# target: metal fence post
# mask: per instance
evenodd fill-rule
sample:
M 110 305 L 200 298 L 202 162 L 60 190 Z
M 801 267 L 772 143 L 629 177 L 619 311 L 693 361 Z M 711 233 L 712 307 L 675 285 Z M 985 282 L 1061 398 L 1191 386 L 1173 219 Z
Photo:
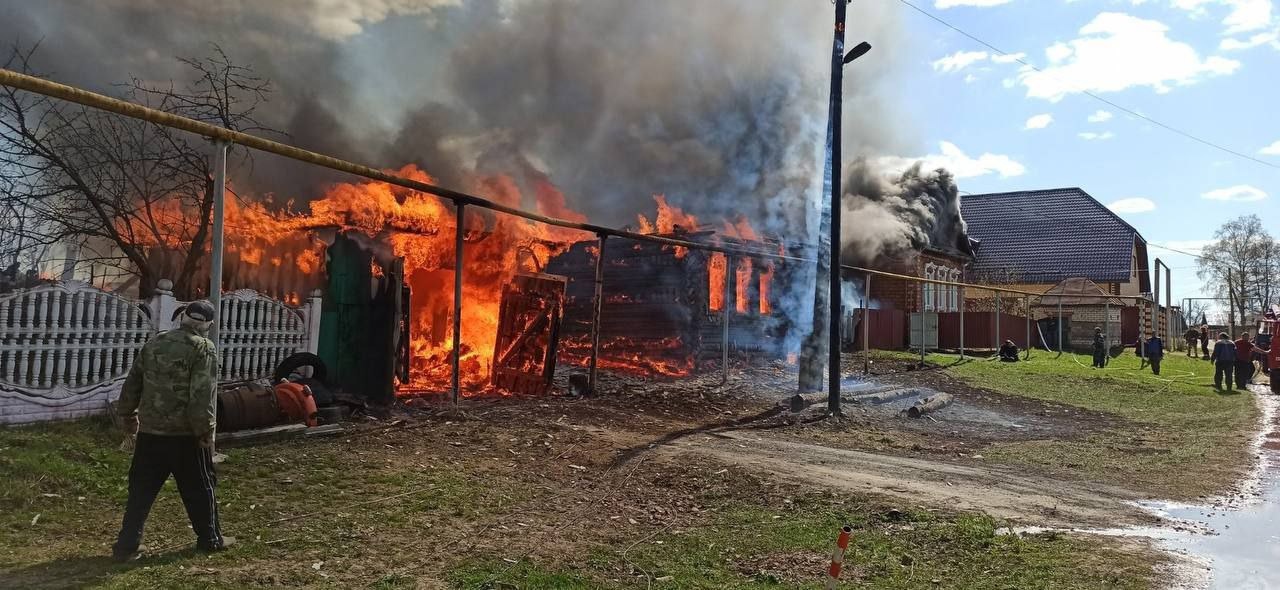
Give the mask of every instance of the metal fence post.
M 1060 357 L 1064 350 L 1062 339 L 1062 308 L 1063 292 L 1058 293 L 1057 327 L 1057 338 L 1058 354 Z
M 870 297 L 872 275 L 866 272 L 862 308 L 863 345 L 864 359 L 864 374 L 869 374 L 869 367 L 870 363 L 869 356 L 870 352 L 869 341 L 869 310 L 868 301 Z
M 226 162 L 229 143 L 224 140 L 214 140 L 214 170 L 212 235 L 209 301 L 215 312 L 215 317 L 210 329 L 209 338 L 214 344 L 216 349 L 219 345 L 220 327 L 223 319 L 221 309 L 221 294 L 223 266 L 225 193 L 226 177 Z
M 965 332 L 964 328 L 965 324 L 964 320 L 966 303 L 965 297 L 964 288 L 960 286 L 959 291 L 959 328 L 960 346 L 959 350 L 961 359 L 965 359 Z
M 221 309 L 221 295 L 223 264 L 225 225 L 226 162 L 229 142 L 219 139 L 214 141 L 214 170 L 212 236 L 209 301 L 216 314 L 210 328 L 209 339 L 214 345 L 217 357 L 221 366 L 220 327 L 224 318 Z M 222 458 L 211 444 L 210 450 L 216 464 Z M 210 434 L 212 440 L 216 439 L 216 432 Z
M 588 389 L 591 395 L 595 395 L 597 391 L 597 371 L 601 332 L 600 325 L 602 313 L 603 294 L 602 290 L 603 284 L 603 266 L 607 234 L 598 234 L 598 252 L 595 269 L 594 286 L 593 317 L 591 331 L 592 347 L 589 362 L 589 378 Z
M 1026 359 L 1029 360 L 1031 356 L 1032 343 L 1031 342 L 1031 311 L 1030 296 L 1024 296 L 1024 301 L 1026 317 Z
M 1104 320 L 1105 331 L 1104 340 L 1104 365 L 1109 362 L 1110 358 L 1110 301 L 1109 298 L 1105 301 L 1104 310 L 1105 317 Z
M 1001 346 L 1001 310 L 1000 291 L 996 290 L 995 293 L 995 348 L 998 352 Z
M 729 350 L 730 328 L 730 296 L 732 276 L 732 258 L 725 254 L 724 295 L 722 299 L 722 383 L 727 383 L 729 376 Z
M 925 339 L 926 335 L 925 326 L 925 311 L 926 307 L 925 302 L 925 283 L 921 281 L 920 286 L 919 324 L 920 330 L 919 338 L 920 360 L 922 365 L 924 364 L 926 355 L 925 348 Z
M 460 332 L 462 324 L 462 288 L 464 257 L 464 237 L 465 203 L 457 202 L 455 212 L 455 270 L 454 275 L 453 328 L 451 386 L 454 406 L 459 403 L 461 383 L 460 378 Z

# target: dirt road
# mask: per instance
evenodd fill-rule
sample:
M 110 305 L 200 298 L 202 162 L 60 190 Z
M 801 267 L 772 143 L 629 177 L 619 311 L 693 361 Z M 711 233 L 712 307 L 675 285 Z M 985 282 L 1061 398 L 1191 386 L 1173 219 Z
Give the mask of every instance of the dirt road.
M 757 432 L 724 431 L 711 434 L 690 436 L 665 446 L 655 448 L 655 452 L 670 456 L 695 453 L 789 480 L 842 490 L 890 495 L 922 506 L 981 511 L 1024 524 L 1071 528 L 1078 527 L 1113 526 L 1152 521 L 1151 517 L 1130 503 L 1137 499 L 1131 492 L 1101 485 L 1062 481 L 1036 476 L 1015 469 L 981 464 L 981 459 L 968 459 L 966 463 L 883 455 L 773 439 Z

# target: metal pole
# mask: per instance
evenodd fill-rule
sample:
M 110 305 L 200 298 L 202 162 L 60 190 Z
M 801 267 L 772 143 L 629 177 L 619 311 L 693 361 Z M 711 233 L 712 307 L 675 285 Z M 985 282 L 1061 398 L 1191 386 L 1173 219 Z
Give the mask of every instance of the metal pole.
M 1057 325 L 1057 340 L 1056 344 L 1058 347 L 1058 353 L 1059 357 L 1063 353 L 1062 336 L 1062 303 L 1064 290 L 1058 294 Z
M 1024 296 L 1026 319 L 1026 359 L 1030 360 L 1030 352 L 1032 347 L 1031 342 L 1031 316 L 1030 297 L 1028 296 Z
M 960 286 L 959 301 L 959 321 L 960 343 L 960 358 L 965 359 L 965 335 L 964 324 L 966 302 L 964 292 L 964 288 Z
M 591 331 L 592 346 L 589 364 L 589 379 L 588 390 L 592 396 L 597 393 L 597 367 L 600 343 L 600 325 L 602 313 L 603 296 L 602 292 L 603 282 L 603 265 L 607 235 L 601 233 L 598 237 L 598 253 L 595 267 L 594 286 L 593 317 Z
M 1231 269 L 1227 270 L 1228 297 L 1229 303 L 1228 318 L 1229 338 L 1236 338 L 1235 311 L 1235 294 L 1233 282 L 1233 274 Z
M 460 379 L 460 339 L 462 304 L 462 288 L 464 257 L 464 236 L 465 204 L 458 203 L 455 212 L 455 264 L 454 281 L 452 363 L 451 385 L 453 401 L 456 407 L 459 401 L 461 384 Z
M 1174 269 L 1170 269 L 1169 265 L 1165 265 L 1165 347 L 1169 346 L 1169 343 L 1174 342 Z
M 995 295 L 995 348 L 998 352 L 1001 346 L 1001 329 L 1000 331 L 1001 309 L 1000 292 L 996 290 Z
M 919 326 L 919 338 L 920 360 L 922 365 L 924 364 L 926 355 L 925 350 L 925 319 L 926 315 L 925 294 L 925 283 L 920 283 Z
M 870 349 L 869 344 L 869 317 L 868 300 L 870 296 L 872 275 L 868 272 L 865 277 L 864 294 L 862 302 L 863 315 L 862 316 L 863 337 L 864 367 L 864 374 L 869 374 L 869 353 Z
M 1152 303 L 1151 320 L 1152 324 L 1151 329 L 1151 336 L 1154 337 L 1159 334 L 1158 317 L 1159 298 L 1160 288 L 1160 277 L 1159 270 L 1161 263 L 1161 259 L 1157 258 L 1154 261 L 1153 270 L 1154 284 L 1151 299 Z
M 216 140 L 214 144 L 214 166 L 213 206 L 210 285 L 208 299 L 215 312 L 215 319 L 210 328 L 209 338 L 217 348 L 220 338 L 220 326 L 222 322 L 221 297 L 224 245 L 224 216 L 225 204 L 226 160 L 229 143 L 224 140 Z
M 226 182 L 226 162 L 229 143 L 224 140 L 214 140 L 214 170 L 212 235 L 209 301 L 216 313 L 210 328 L 209 339 L 214 345 L 216 354 L 220 357 L 220 325 L 223 319 L 221 308 L 221 294 L 225 229 L 224 222 Z M 211 435 L 210 452 L 215 463 L 221 462 L 222 456 L 218 455 L 212 441 L 216 441 L 216 420 L 215 430 Z
M 841 181 L 842 169 L 841 162 L 842 92 L 847 1 L 835 0 L 835 25 L 832 62 L 831 96 L 829 105 L 832 136 L 831 146 L 832 188 L 830 199 L 830 303 L 829 308 L 830 316 L 828 372 L 828 410 L 833 415 L 842 415 L 840 389 L 841 385 L 840 322 L 842 316 L 841 271 Z
M 1108 298 L 1105 302 L 1104 310 L 1105 315 L 1104 320 L 1105 329 L 1104 342 L 1104 365 L 1109 362 L 1110 354 L 1110 299 Z
M 732 270 L 731 257 L 725 254 L 724 293 L 722 300 L 722 383 L 727 383 L 729 375 L 729 355 L 730 319 L 731 315 L 730 310 L 730 298 Z

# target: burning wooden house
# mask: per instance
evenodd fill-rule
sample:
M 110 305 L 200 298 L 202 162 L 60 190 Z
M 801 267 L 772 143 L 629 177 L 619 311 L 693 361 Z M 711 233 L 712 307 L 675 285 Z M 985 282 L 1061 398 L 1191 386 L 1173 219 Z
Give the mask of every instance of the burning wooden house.
M 780 312 L 775 286 L 785 269 L 775 260 L 738 256 L 651 243 L 633 242 L 616 238 L 606 240 L 602 254 L 597 240 L 578 242 L 548 263 L 547 272 L 568 278 L 562 358 L 579 364 L 590 354 L 596 257 L 603 254 L 600 368 L 673 376 L 689 373 L 700 361 L 720 358 L 727 341 L 728 350 L 781 356 L 789 319 Z M 746 251 L 779 252 L 782 246 L 774 241 L 720 236 L 711 231 L 687 232 L 677 228 L 669 237 L 717 244 Z

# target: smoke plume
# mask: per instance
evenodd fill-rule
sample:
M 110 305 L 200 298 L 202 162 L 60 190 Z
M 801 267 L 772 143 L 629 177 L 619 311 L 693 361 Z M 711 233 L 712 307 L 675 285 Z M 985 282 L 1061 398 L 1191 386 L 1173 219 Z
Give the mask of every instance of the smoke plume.
M 563 190 L 571 207 L 598 223 L 621 226 L 653 208 L 652 194 L 664 193 L 672 203 L 708 221 L 744 216 L 760 231 L 796 243 L 816 244 L 832 37 L 830 1 L 724 0 L 271 0 L 101 0 L 97 2 L 0 0 L 0 39 L 13 46 L 42 43 L 33 65 L 56 80 L 111 94 L 130 76 L 153 82 L 183 81 L 186 73 L 176 57 L 202 57 L 215 42 L 236 62 L 273 81 L 276 90 L 256 115 L 295 145 L 391 170 L 415 163 L 445 186 L 484 193 L 484 175 L 506 173 L 522 188 L 546 180 Z M 845 254 L 864 262 L 913 247 L 953 243 L 959 223 L 955 186 L 948 174 L 911 171 L 887 181 L 861 161 L 853 166 L 844 199 Z M 845 154 L 865 157 L 906 152 L 916 144 L 893 105 L 902 66 L 919 44 L 901 31 L 899 3 L 862 1 L 850 7 L 849 41 L 869 40 L 876 50 L 846 69 Z M 343 175 L 261 154 L 249 170 L 235 171 L 237 187 L 307 202 Z M 781 307 L 798 320 L 811 312 L 813 276 L 794 272 L 791 287 L 780 285 Z
M 895 259 L 926 247 L 963 252 L 969 252 L 968 240 L 961 214 L 959 193 L 952 175 L 945 170 L 922 171 L 920 162 L 903 172 L 889 175 L 874 169 L 863 159 L 848 166 L 842 198 L 842 258 L 849 264 L 869 266 L 886 259 Z

